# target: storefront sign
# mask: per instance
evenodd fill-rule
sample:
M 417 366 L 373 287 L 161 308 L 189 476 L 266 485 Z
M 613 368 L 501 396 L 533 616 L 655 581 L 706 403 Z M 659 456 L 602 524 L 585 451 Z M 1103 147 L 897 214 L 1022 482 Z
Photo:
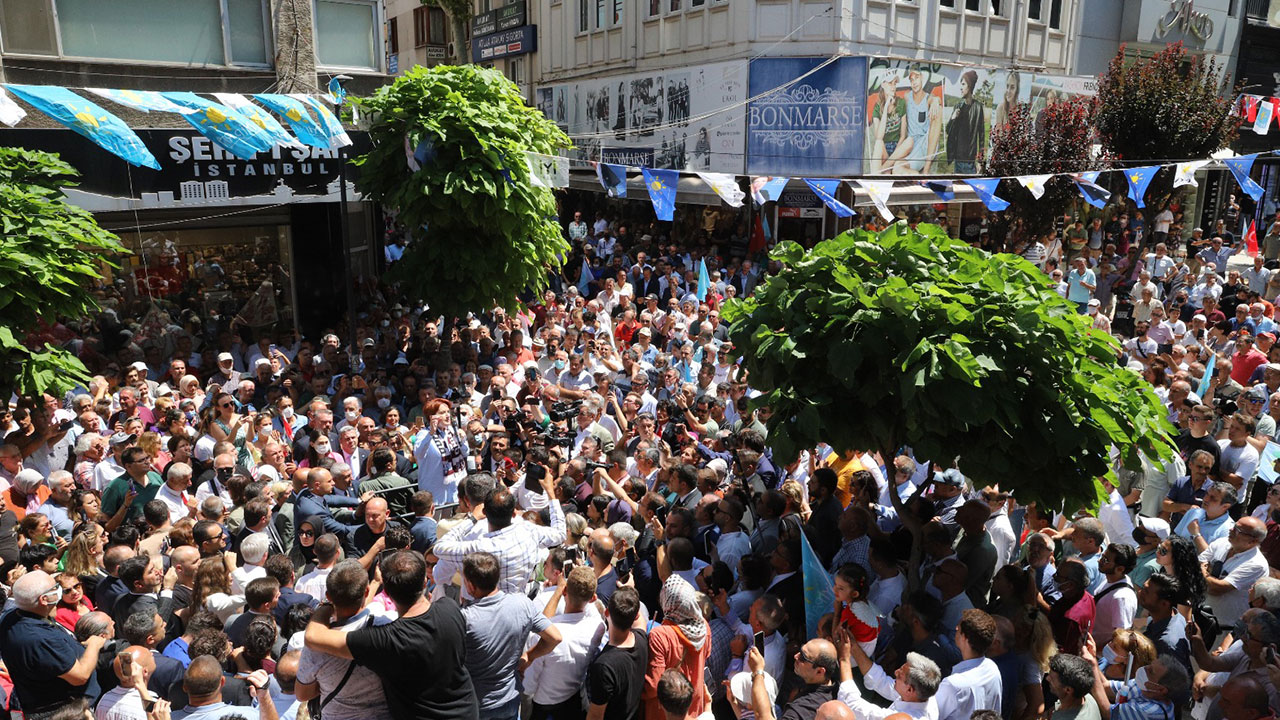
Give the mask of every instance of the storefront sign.
M 526 24 L 527 20 L 527 4 L 525 0 L 519 0 L 485 13 L 475 16 L 472 22 L 472 34 L 473 38 L 494 33 L 500 31 L 518 28 Z
M 448 58 L 448 49 L 446 45 L 427 45 L 425 48 L 425 58 L 429 60 L 443 60 Z
M 750 103 L 747 115 L 747 172 L 752 175 L 829 177 L 861 174 L 867 66 L 865 58 L 843 58 L 817 69 L 828 60 L 824 58 L 763 58 L 750 62 L 749 95 L 760 98 Z
M 1171 0 L 1171 6 L 1167 14 L 1157 22 L 1155 35 L 1157 39 L 1162 39 L 1168 34 L 1170 30 L 1177 29 L 1185 36 L 1189 36 L 1202 40 L 1207 40 L 1213 35 L 1214 23 L 1209 14 L 1195 10 L 1193 0 Z
M 518 27 L 520 28 L 504 31 L 472 39 L 473 58 L 473 62 L 479 62 L 493 60 L 505 57 L 531 53 L 537 51 L 537 25 Z
M 777 212 L 779 218 L 821 218 L 823 214 L 823 205 L 820 199 L 812 192 L 808 190 L 801 191 L 783 191 L 778 199 Z
M 600 161 L 609 164 L 623 165 L 630 167 L 654 167 L 654 151 L 650 148 L 641 148 L 601 147 Z

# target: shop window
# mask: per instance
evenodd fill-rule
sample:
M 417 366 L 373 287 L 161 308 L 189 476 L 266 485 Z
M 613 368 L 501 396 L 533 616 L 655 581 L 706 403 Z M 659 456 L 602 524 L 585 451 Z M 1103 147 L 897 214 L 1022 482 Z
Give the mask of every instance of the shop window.
M 377 7 L 375 3 L 362 0 L 315 0 L 314 19 L 317 61 L 321 66 L 375 70 L 379 69 L 377 33 Z
M 5 52 L 48 55 L 57 55 L 57 50 L 53 10 L 50 0 L 0 0 L 0 44 Z

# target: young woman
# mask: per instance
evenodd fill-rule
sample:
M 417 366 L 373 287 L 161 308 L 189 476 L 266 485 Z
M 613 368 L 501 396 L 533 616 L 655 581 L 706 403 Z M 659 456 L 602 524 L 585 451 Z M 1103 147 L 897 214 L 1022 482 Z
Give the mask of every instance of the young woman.
M 57 606 L 55 617 L 57 622 L 68 630 L 74 632 L 76 622 L 84 615 L 94 610 L 93 602 L 85 595 L 82 581 L 74 574 L 67 572 L 58 574 L 57 580 L 62 591 L 62 597 Z

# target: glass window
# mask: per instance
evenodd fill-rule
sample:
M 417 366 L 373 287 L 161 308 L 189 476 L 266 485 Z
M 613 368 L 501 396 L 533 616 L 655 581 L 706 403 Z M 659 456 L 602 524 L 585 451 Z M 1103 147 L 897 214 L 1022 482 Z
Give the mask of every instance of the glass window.
M 590 28 L 589 0 L 579 0 L 578 32 L 587 32 Z
M 706 0 L 690 0 L 690 7 L 693 8 L 701 7 L 706 4 Z
M 398 35 L 398 23 L 397 18 L 390 18 L 388 22 L 388 53 L 395 54 L 399 52 Z
M 262 0 L 227 0 L 228 20 L 231 56 L 231 62 L 237 64 L 270 65 L 270 59 L 267 47 L 265 9 Z
M 965 0 L 965 4 L 966 10 L 974 12 L 978 12 L 981 8 L 981 4 L 982 0 Z
M 11 53 L 52 54 L 57 53 L 51 0 L 0 0 L 0 38 L 4 51 Z
M 1061 29 L 1062 4 L 1062 0 L 1051 0 L 1049 24 L 1052 29 Z
M 661 0 L 649 0 L 649 10 L 648 14 L 651 17 L 661 14 Z
M 606 0 L 595 0 L 596 4 L 595 10 L 596 14 L 595 23 L 595 28 L 599 29 L 607 27 L 606 4 Z
M 173 62 L 197 65 L 224 64 L 221 8 L 218 0 L 113 0 L 109 3 L 98 0 L 56 0 L 64 52 L 66 56 Z
M 613 13 L 612 22 L 615 26 L 621 24 L 623 15 L 624 0 L 613 0 Z
M 507 74 L 509 79 L 514 83 L 518 85 L 524 84 L 524 58 L 510 58 L 507 64 Z
M 439 8 L 429 8 L 428 15 L 429 43 L 437 45 L 442 45 L 446 43 L 447 18 L 443 9 Z
M 669 7 L 669 12 L 676 12 L 680 10 L 682 5 L 681 0 L 670 0 Z
M 377 69 L 379 65 L 375 48 L 375 20 L 376 8 L 372 3 L 335 0 L 315 0 L 315 22 L 316 54 L 319 65 L 327 66 Z
M 1028 0 L 1028 18 L 1035 20 L 1041 20 L 1041 6 L 1042 0 Z
M 951 8 L 955 8 L 955 0 L 940 0 L 940 5 L 944 7 Z
M 423 47 L 427 42 L 428 31 L 427 26 L 428 22 L 427 17 L 427 7 L 421 6 L 413 9 L 414 35 L 414 47 Z

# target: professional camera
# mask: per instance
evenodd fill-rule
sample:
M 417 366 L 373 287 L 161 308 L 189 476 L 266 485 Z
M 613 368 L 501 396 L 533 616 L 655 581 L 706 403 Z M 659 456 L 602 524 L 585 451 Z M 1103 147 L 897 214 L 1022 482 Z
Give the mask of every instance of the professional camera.
M 1239 408 L 1235 398 L 1229 398 L 1215 395 L 1212 402 L 1215 413 L 1223 417 L 1228 417 L 1235 414 Z
M 552 422 L 560 422 L 576 416 L 582 404 L 582 400 L 576 400 L 572 401 L 562 401 L 553 403 L 549 409 L 547 414 Z
M 575 436 L 570 433 L 557 433 L 549 429 L 535 436 L 548 446 L 556 445 L 567 448 L 572 447 L 575 441 Z

